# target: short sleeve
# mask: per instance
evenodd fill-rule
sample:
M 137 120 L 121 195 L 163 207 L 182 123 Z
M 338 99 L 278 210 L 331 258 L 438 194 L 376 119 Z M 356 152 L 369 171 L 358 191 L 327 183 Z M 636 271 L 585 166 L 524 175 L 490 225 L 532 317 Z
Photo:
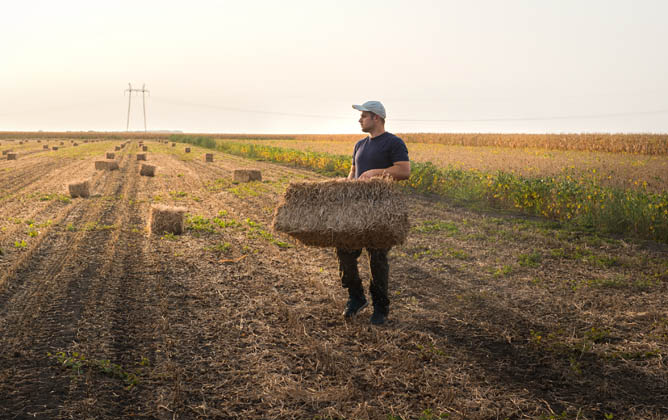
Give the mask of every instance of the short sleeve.
M 391 150 L 391 154 L 390 152 L 392 163 L 403 161 L 409 161 L 408 152 L 407 148 L 404 142 L 400 138 L 396 138 L 392 143 Z
M 355 157 L 358 149 L 359 143 L 360 142 L 357 142 L 354 147 L 354 149 L 352 157 L 352 166 L 355 166 Z

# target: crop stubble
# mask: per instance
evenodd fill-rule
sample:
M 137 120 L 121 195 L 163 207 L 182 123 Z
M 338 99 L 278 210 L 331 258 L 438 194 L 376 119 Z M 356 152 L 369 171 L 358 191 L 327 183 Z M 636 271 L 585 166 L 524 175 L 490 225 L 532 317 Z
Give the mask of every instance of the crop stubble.
M 665 248 L 649 249 L 622 241 L 583 246 L 592 255 L 615 255 L 623 261 L 645 258 L 645 262 L 610 267 L 587 264 L 582 260 L 546 257 L 538 268 L 513 265 L 514 272 L 496 276 L 492 270 L 522 254 L 565 247 L 565 252 L 577 252 L 531 224 L 518 227 L 509 216 L 472 213 L 421 197 L 410 198 L 415 224 L 434 220 L 451 221 L 459 231 L 412 232 L 406 245 L 392 250 L 392 321 L 386 328 L 370 328 L 367 313 L 348 325 L 339 316 L 346 298 L 338 283 L 334 252 L 300 246 L 284 249 L 237 228 L 220 229 L 214 234 L 189 232 L 173 241 L 147 235 L 144 228 L 152 200 L 189 207 L 190 213 L 212 218 L 221 210 L 242 224 L 247 217 L 268 227 L 283 184 L 291 178 L 320 179 L 308 172 L 255 162 L 266 180 L 258 195 L 235 194 L 232 183 L 211 189 L 217 179 L 230 178 L 233 168 L 248 165 L 245 159 L 217 154 L 213 163 L 180 159 L 178 154 L 161 152 L 162 145 L 151 146 L 151 159 L 161 170 L 156 178 L 138 177 L 137 161 L 128 159 L 135 145 L 121 161 L 121 169 L 100 179 L 103 199 L 75 202 L 11 278 L 1 296 L 0 347 L 10 349 L 0 357 L 0 407 L 7 407 L 5 413 L 41 413 L 49 416 L 111 418 L 131 415 L 148 418 L 309 418 L 326 415 L 353 418 L 384 418 L 391 413 L 415 417 L 424 409 L 450 413 L 452 418 L 536 417 L 554 412 L 583 410 L 581 418 L 599 418 L 603 412 L 657 419 L 665 414 L 666 375 L 657 356 L 639 360 L 599 357 L 615 350 L 657 349 L 665 358 L 666 342 L 646 335 L 664 311 L 665 280 L 644 293 L 626 289 L 575 289 L 565 282 L 625 274 L 642 277 L 658 269 L 654 261 L 668 261 Z M 46 357 L 46 351 L 79 351 L 91 359 L 108 359 L 130 371 L 141 369 L 138 386 L 126 391 L 124 382 L 91 369 L 77 376 Z M 611 331 L 607 338 L 578 353 L 568 350 L 592 326 Z M 235 258 L 245 245 L 248 257 L 227 265 L 205 247 L 218 242 L 228 242 Z M 81 226 L 93 221 L 104 228 L 66 232 L 65 223 Z M 560 343 L 538 341 L 536 332 L 560 338 Z M 466 258 L 447 257 L 452 250 L 460 250 Z M 149 364 L 137 366 L 143 356 Z M 195 147 L 191 156 L 204 151 Z

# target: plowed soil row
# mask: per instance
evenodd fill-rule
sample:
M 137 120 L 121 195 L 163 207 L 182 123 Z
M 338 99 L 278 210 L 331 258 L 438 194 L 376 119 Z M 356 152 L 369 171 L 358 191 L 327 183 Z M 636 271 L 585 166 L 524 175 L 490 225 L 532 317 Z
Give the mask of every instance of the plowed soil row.
M 5 249 L 26 233 L 3 220 L 1 267 L 5 270 L 0 293 L 0 418 L 372 418 L 427 418 L 438 415 L 459 419 L 526 418 L 665 418 L 668 414 L 668 377 L 663 361 L 668 353 L 667 289 L 668 253 L 665 247 L 558 230 L 542 221 L 468 211 L 430 197 L 408 196 L 414 228 L 406 244 L 391 250 L 391 315 L 387 326 L 371 327 L 367 310 L 351 323 L 340 317 L 347 296 L 339 284 L 334 250 L 305 247 L 269 229 L 273 211 L 289 181 L 321 178 L 314 173 L 215 153 L 214 163 L 203 162 L 204 148 L 185 154 L 182 148 L 149 142 L 148 163 L 158 166 L 155 178 L 138 177 L 137 144 L 131 144 L 119 154 L 120 171 L 94 172 L 92 157 L 54 167 L 12 194 L 56 188 L 44 178 L 57 172 L 61 182 L 88 174 L 93 181 L 94 196 L 65 203 L 12 199 L 2 205 L 2 218 L 45 220 L 50 211 L 52 223 L 23 249 Z M 150 206 L 158 203 L 186 207 L 189 221 L 185 234 L 177 236 L 151 234 L 147 228 Z M 262 170 L 263 181 L 237 185 L 231 178 L 232 169 L 251 166 Z M 362 270 L 363 281 L 368 284 L 368 270 Z M 35 171 L 41 161 L 33 156 Z

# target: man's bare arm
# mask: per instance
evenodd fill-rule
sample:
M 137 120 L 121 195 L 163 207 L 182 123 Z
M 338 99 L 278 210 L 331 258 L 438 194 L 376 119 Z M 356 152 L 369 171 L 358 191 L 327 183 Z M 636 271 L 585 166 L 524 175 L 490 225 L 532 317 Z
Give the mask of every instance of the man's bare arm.
M 397 161 L 399 162 L 394 162 L 393 166 L 387 168 L 381 169 L 372 169 L 367 171 L 360 175 L 359 179 L 367 179 L 375 177 L 384 176 L 388 176 L 396 180 L 404 180 L 410 177 L 410 161 Z
M 353 164 L 349 173 L 347 179 L 351 180 L 354 179 L 355 171 L 355 167 Z

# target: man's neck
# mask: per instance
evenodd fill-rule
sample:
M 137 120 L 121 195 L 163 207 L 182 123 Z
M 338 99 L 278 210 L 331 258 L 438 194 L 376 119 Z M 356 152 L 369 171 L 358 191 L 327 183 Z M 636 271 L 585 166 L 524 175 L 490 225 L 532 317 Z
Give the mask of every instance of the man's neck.
M 369 132 L 369 137 L 372 139 L 381 135 L 385 133 L 386 132 L 384 128 L 379 128 L 379 129 Z

